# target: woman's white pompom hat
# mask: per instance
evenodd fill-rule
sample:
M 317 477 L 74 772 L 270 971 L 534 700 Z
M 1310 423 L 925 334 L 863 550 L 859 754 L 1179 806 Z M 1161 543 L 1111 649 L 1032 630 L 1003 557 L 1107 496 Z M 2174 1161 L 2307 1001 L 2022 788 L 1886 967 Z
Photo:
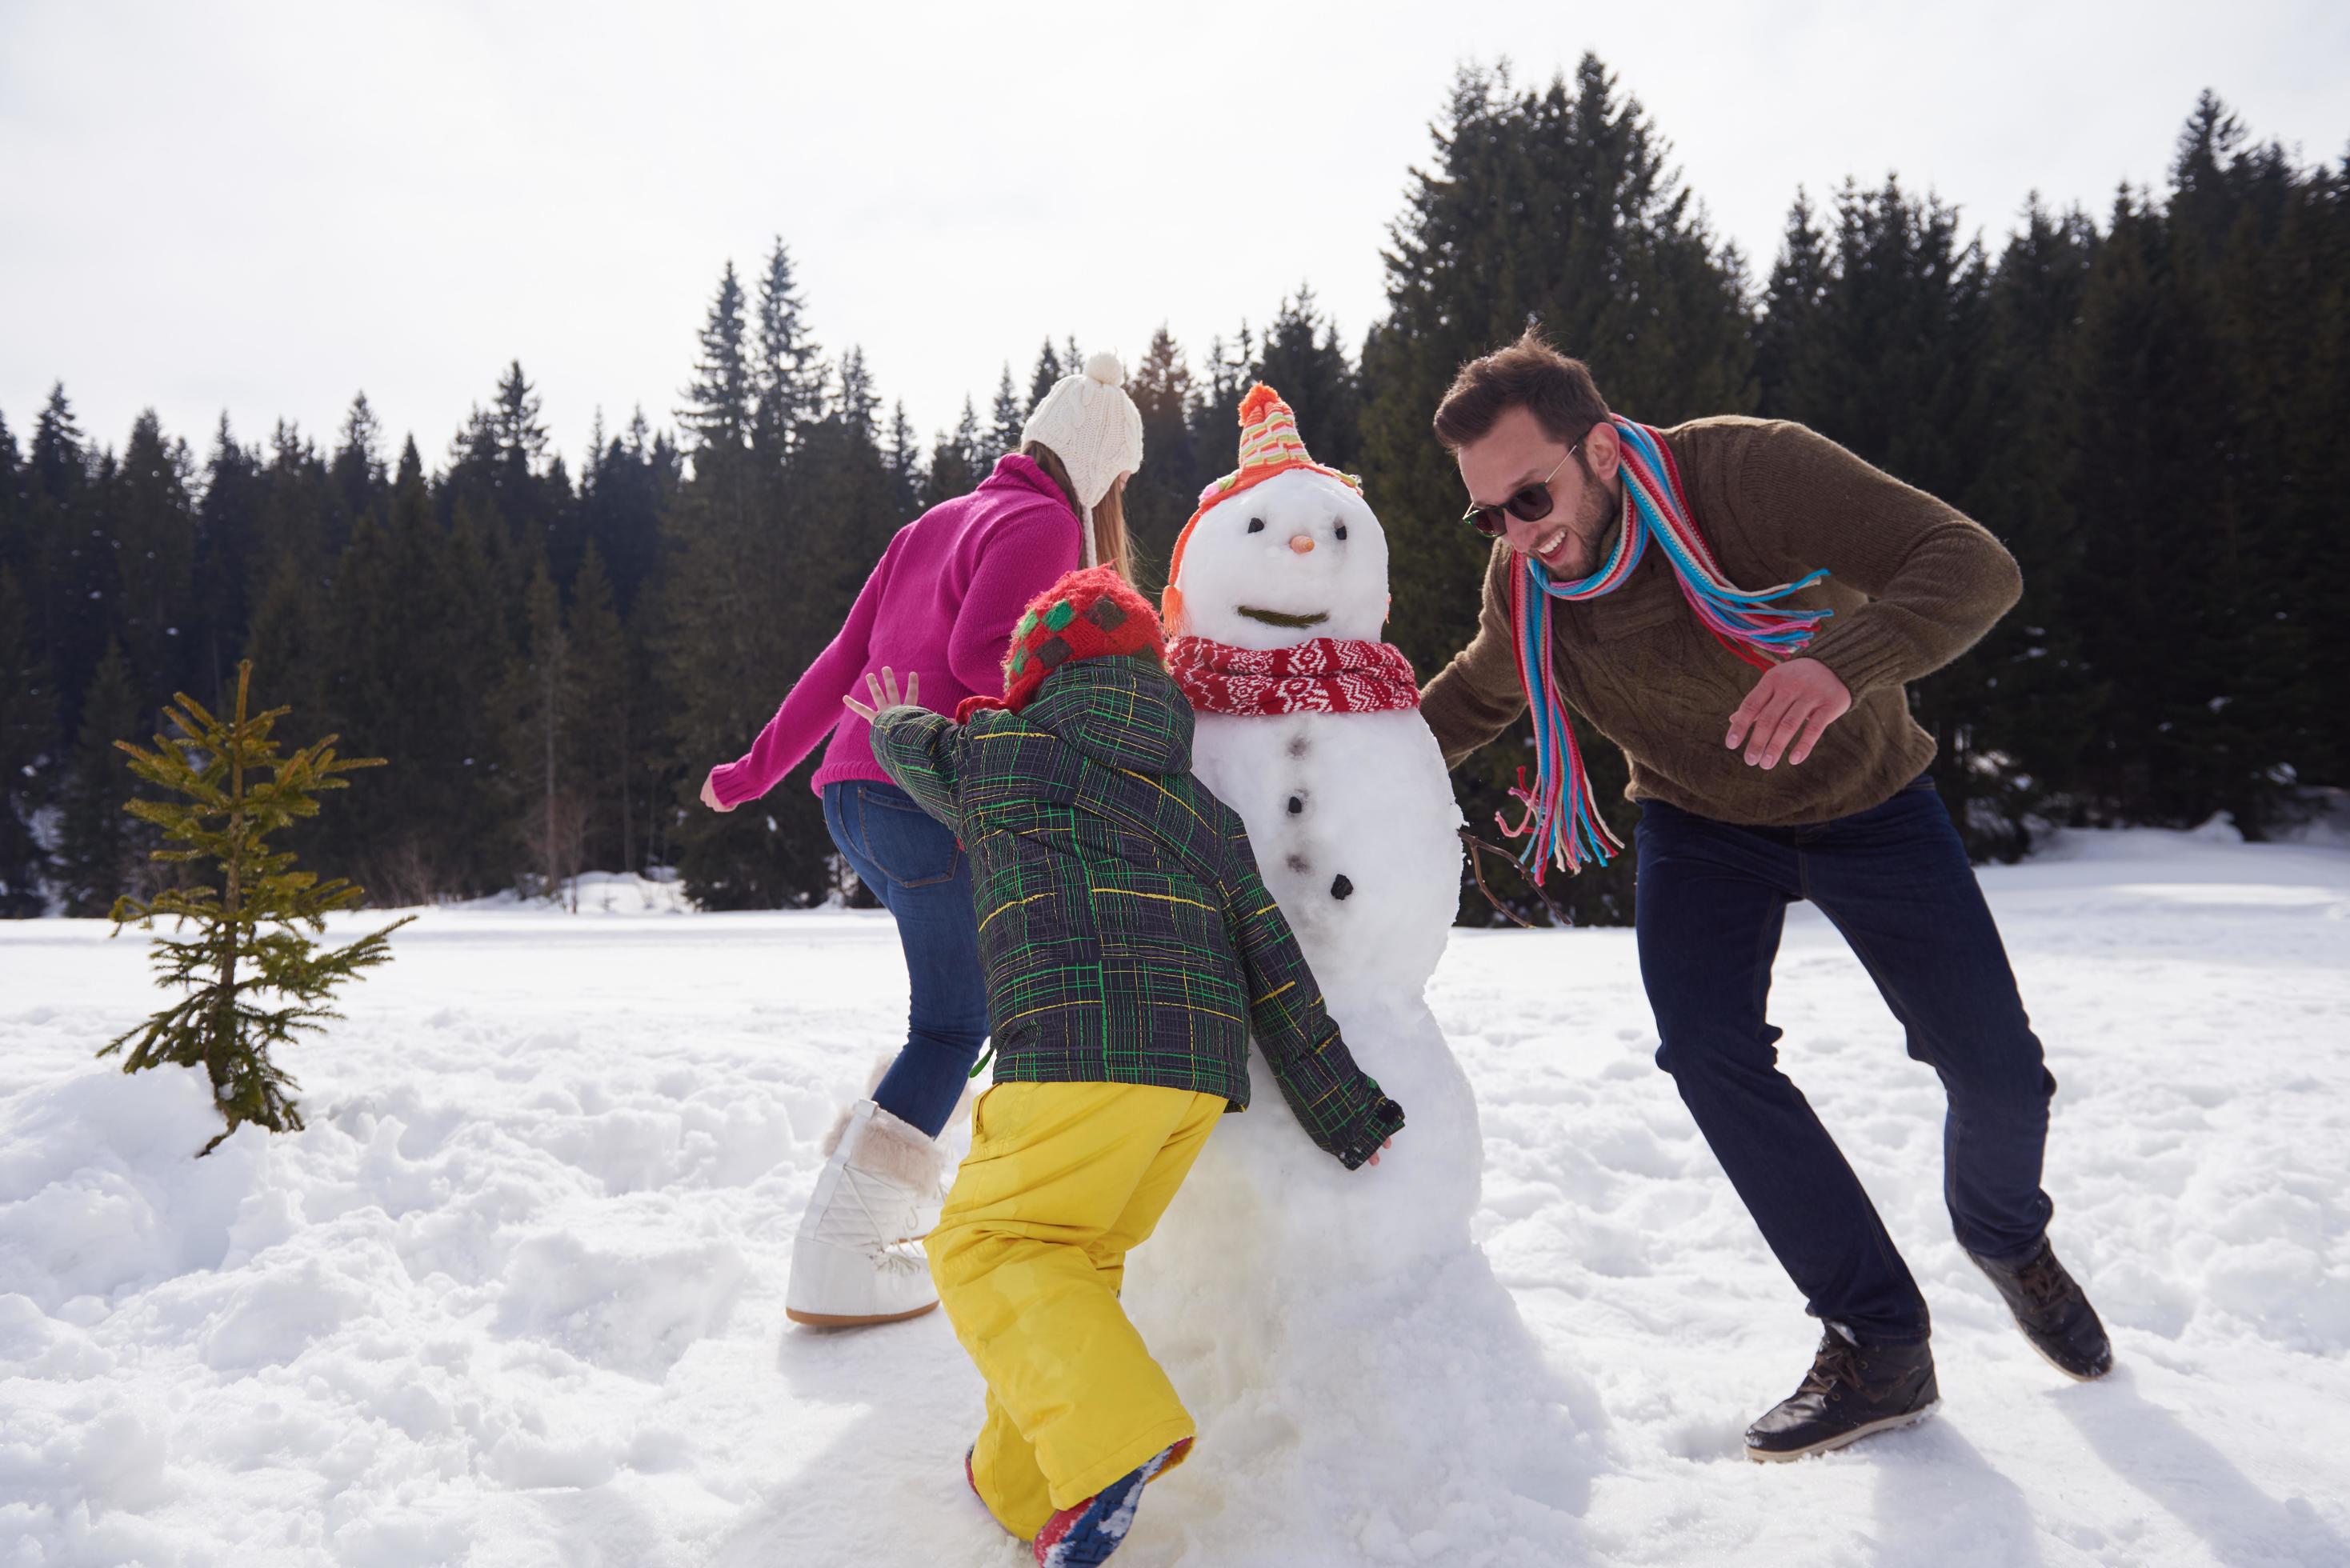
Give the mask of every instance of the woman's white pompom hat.
M 1040 441 L 1060 457 L 1083 507 L 1088 511 L 1104 497 L 1118 474 L 1138 471 L 1143 457 L 1143 431 L 1139 410 L 1123 389 L 1124 370 L 1115 354 L 1099 351 L 1087 358 L 1082 373 L 1061 378 L 1031 412 L 1022 431 L 1022 440 Z

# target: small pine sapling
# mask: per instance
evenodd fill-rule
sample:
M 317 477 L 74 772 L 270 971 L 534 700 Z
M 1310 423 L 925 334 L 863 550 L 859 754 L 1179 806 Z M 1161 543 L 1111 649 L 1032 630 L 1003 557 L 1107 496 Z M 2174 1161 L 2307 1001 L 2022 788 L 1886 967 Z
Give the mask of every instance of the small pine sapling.
M 342 877 L 321 883 L 314 873 L 294 869 L 295 854 L 268 848 L 266 836 L 318 812 L 317 792 L 347 787 L 342 773 L 383 763 L 381 758 L 338 758 L 332 734 L 283 757 L 270 732 L 289 708 L 248 713 L 249 659 L 239 666 L 234 716 L 224 723 L 183 692 L 163 715 L 177 735 L 156 735 L 153 752 L 118 741 L 138 776 L 185 799 L 132 799 L 125 807 L 178 846 L 153 851 L 157 862 L 214 862 L 212 879 L 164 891 L 148 901 L 124 897 L 113 906 L 114 934 L 133 920 L 148 929 L 158 916 L 173 919 L 175 936 L 156 940 L 151 960 L 163 985 L 184 988 L 189 994 L 101 1048 L 101 1058 L 130 1046 L 125 1073 L 167 1064 L 204 1068 L 226 1127 L 199 1152 L 205 1155 L 247 1121 L 277 1132 L 305 1126 L 290 1094 L 298 1085 L 271 1057 L 271 1049 L 342 1015 L 327 1003 L 337 985 L 391 957 L 386 938 L 413 915 L 337 950 L 319 951 L 326 915 L 357 906 L 364 891 Z

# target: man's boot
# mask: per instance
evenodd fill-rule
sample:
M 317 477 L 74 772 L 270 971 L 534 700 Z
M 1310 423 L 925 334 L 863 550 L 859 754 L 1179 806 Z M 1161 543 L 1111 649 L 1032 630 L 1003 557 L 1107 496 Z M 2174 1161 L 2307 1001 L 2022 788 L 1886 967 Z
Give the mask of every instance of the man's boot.
M 931 1137 L 867 1099 L 846 1113 L 795 1240 L 785 1314 L 793 1322 L 816 1327 L 845 1327 L 901 1320 L 930 1311 L 939 1302 L 920 1241 L 923 1210 L 934 1211 L 947 1172 L 947 1157 Z
M 2110 1371 L 2113 1362 L 2110 1341 L 2095 1310 L 2044 1238 L 2037 1252 L 2020 1265 L 2007 1266 L 1969 1254 L 1998 1290 L 2030 1344 L 2057 1369 L 2080 1381 L 2095 1380 Z
M 1746 1432 L 1747 1456 L 1757 1461 L 1784 1461 L 1838 1448 L 1874 1433 L 1915 1422 L 1929 1413 L 1939 1400 L 1929 1345 L 1863 1345 L 1852 1339 L 1839 1324 L 1827 1325 L 1812 1368 L 1795 1393 L 1757 1420 Z

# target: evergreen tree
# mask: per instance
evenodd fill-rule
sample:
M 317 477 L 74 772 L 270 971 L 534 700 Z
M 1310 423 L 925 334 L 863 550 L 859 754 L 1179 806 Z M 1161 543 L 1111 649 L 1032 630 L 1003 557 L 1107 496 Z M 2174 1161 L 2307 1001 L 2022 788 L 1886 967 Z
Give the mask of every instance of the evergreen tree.
M 2275 779 L 2279 784 L 2325 784 L 2350 788 L 2350 730 L 2333 715 L 2335 695 L 2350 688 L 2350 529 L 2341 525 L 2341 497 L 2350 494 L 2350 443 L 2340 439 L 2340 411 L 2350 409 L 2350 156 L 2332 168 L 2313 170 L 2301 181 L 2264 269 L 2241 268 L 2231 291 L 2240 301 L 2230 316 L 2261 323 L 2251 354 L 2286 372 L 2272 392 L 2274 419 L 2259 426 L 2273 444 L 2263 444 L 2252 461 L 2272 463 L 2280 495 L 2267 522 L 2283 548 L 2266 555 L 2262 566 L 2285 595 L 2273 612 L 2293 628 L 2299 667 L 2275 691 L 2285 711 L 2277 726 L 2288 754 Z M 2295 348 L 2281 354 L 2265 347 L 2288 337 Z M 2254 410 L 2253 420 L 2265 422 L 2269 410 Z
M 388 479 L 381 452 L 382 434 L 380 425 L 363 391 L 357 394 L 347 415 L 341 439 L 328 469 L 346 514 L 355 519 L 373 510 L 380 502 Z
M 1820 322 L 1835 268 L 1807 193 L 1799 188 L 1790 213 L 1780 252 L 1768 280 L 1755 332 L 1755 372 L 1762 412 L 1776 413 L 1776 406 L 1803 407 L 1824 402 L 1837 367 L 1825 361 L 1827 336 Z
M 549 436 L 540 421 L 541 400 L 516 359 L 501 379 L 490 419 L 497 456 L 512 472 L 525 479 L 536 472 L 548 452 Z
M 584 540 L 567 471 L 560 457 L 552 455 L 549 439 L 540 417 L 540 399 L 517 361 L 501 378 L 491 407 L 474 410 L 452 446 L 452 462 L 443 491 L 444 516 L 470 509 L 481 527 L 504 602 L 518 607 L 533 568 L 543 556 L 561 570 L 575 566 Z
M 1848 183 L 1838 198 L 1836 230 L 1822 290 L 1802 323 L 1783 323 L 1777 334 L 1793 338 L 1794 380 L 1764 390 L 1763 411 L 1804 422 L 1903 480 L 1960 505 L 1985 463 L 1983 374 L 1989 328 L 1989 272 L 1979 244 L 1960 239 L 1956 211 L 1932 197 L 1913 199 L 1890 179 L 1881 190 L 1866 192 Z M 1783 256 L 1773 281 L 1802 264 Z
M 134 851 L 117 795 L 118 774 L 113 749 L 120 739 L 139 732 L 142 715 L 130 665 L 119 642 L 109 640 L 82 706 L 80 724 L 61 802 L 57 872 L 66 914 L 82 919 L 104 915 L 129 886 Z
M 1191 409 L 1194 445 L 1210 480 L 1232 470 L 1236 457 L 1239 407 L 1255 379 L 1258 358 L 1255 337 L 1244 320 L 1232 343 L 1218 336 L 1211 339 L 1207 362 L 1207 377 Z
M 709 454 L 734 452 L 747 445 L 755 415 L 756 396 L 752 362 L 747 352 L 743 295 L 731 261 L 725 266 L 701 336 L 701 354 L 694 366 L 694 379 L 686 389 L 687 405 L 677 415 L 693 439 L 696 461 Z
M 878 447 L 879 436 L 878 414 L 880 401 L 875 389 L 860 347 L 851 346 L 843 355 L 836 372 L 837 388 L 834 401 L 833 416 L 855 440 Z
M 279 555 L 254 616 L 244 662 L 258 664 L 266 657 L 279 674 L 273 680 L 276 694 L 317 716 L 328 714 L 334 661 L 332 640 L 334 632 L 324 595 L 294 555 Z
M 902 398 L 895 402 L 883 449 L 884 462 L 892 481 L 895 509 L 910 515 L 920 507 L 920 497 L 925 485 L 919 440 L 912 428 Z
M 571 704 L 567 772 L 585 803 L 584 865 L 629 871 L 639 868 L 633 806 L 641 763 L 630 643 L 599 555 L 591 543 L 572 588 L 567 631 Z
M 1865 192 L 1848 182 L 1837 198 L 1834 237 L 1819 235 L 1800 196 L 1765 298 L 1772 312 L 1757 328 L 1758 353 L 1774 378 L 1761 384 L 1762 412 L 1804 422 L 1877 466 L 2003 531 L 1985 505 L 2018 500 L 2008 483 L 2030 444 L 2006 449 L 1993 438 L 2004 410 L 1992 394 L 1992 276 L 1979 243 L 1960 237 L 1957 212 L 1931 195 L 1916 199 L 1890 179 L 1880 190 Z M 1968 658 L 1911 688 L 1916 716 L 1938 739 L 1937 777 L 1945 800 L 1977 851 L 2018 854 L 2025 843 L 2022 817 L 2033 803 L 2026 774 L 2002 745 L 2000 676 Z M 2016 431 L 2019 444 L 2033 441 L 2033 431 Z
M 446 756 L 453 759 L 447 790 L 453 802 L 448 848 L 457 862 L 452 884 L 465 892 L 484 892 L 513 884 L 518 864 L 498 694 L 519 639 L 510 614 L 503 588 L 491 571 L 485 531 L 477 516 L 462 511 L 437 551 L 442 567 L 435 579 L 442 603 L 435 625 L 433 668 L 463 695 L 446 717 Z
M 2207 91 L 2188 121 L 2174 158 L 2169 211 L 2179 287 L 2204 300 L 2228 401 L 2211 411 L 2226 424 L 2227 471 L 2217 528 L 2238 594 L 2228 608 L 2231 689 L 2211 699 L 2236 750 L 2223 805 L 2251 835 L 2300 809 L 2293 787 L 2303 777 L 2339 778 L 2327 761 L 2340 755 L 2340 726 L 2323 718 L 2343 671 L 2337 622 L 2348 605 L 2336 575 L 2339 497 L 2350 470 L 2317 410 L 2343 409 L 2340 348 L 2344 266 L 2339 186 L 2322 170 L 2303 171 L 2277 142 L 2253 143 L 2223 104 Z
M 121 639 L 136 686 L 146 691 L 172 691 L 186 683 L 192 671 L 180 622 L 192 597 L 197 523 L 189 490 L 192 464 L 183 443 L 166 441 L 152 409 L 140 414 L 102 500 L 106 534 L 112 545 L 118 590 L 114 631 Z
M 784 783 L 757 805 L 721 815 L 694 801 L 710 766 L 737 757 L 771 716 L 783 692 L 829 640 L 904 514 L 874 426 L 875 398 L 859 352 L 850 349 L 838 369 L 837 391 L 825 418 L 805 428 L 788 469 L 783 527 L 684 530 L 677 542 L 674 575 L 657 639 L 675 769 L 671 776 L 680 873 L 690 895 L 711 908 L 767 908 L 810 903 L 829 892 L 832 851 L 815 798 L 795 783 Z
M 23 473 L 21 503 L 27 549 L 28 641 L 50 659 L 61 700 L 60 722 L 66 734 L 78 732 L 81 700 L 109 635 L 116 588 L 113 552 L 104 534 L 94 491 L 96 462 L 75 420 L 61 383 L 57 383 L 36 419 Z
M 1262 338 L 1253 377 L 1275 387 L 1297 415 L 1298 426 L 1318 461 L 1350 472 L 1360 460 L 1359 414 L 1357 377 L 1338 339 L 1335 324 L 1323 317 L 1310 286 L 1301 283 L 1295 297 L 1284 299 Z
M 405 919 L 329 951 L 317 950 L 327 915 L 356 906 L 362 891 L 341 877 L 320 883 L 315 873 L 294 870 L 296 856 L 269 846 L 269 835 L 318 812 L 317 793 L 345 785 L 341 774 L 382 760 L 338 758 L 331 735 L 285 756 L 270 732 L 286 709 L 249 713 L 250 662 L 239 669 L 234 716 L 223 722 L 182 692 L 164 715 L 178 734 L 156 737 L 154 751 L 119 742 L 138 777 L 186 800 L 133 799 L 126 808 L 182 847 L 154 850 L 155 860 L 184 866 L 213 861 L 217 867 L 202 880 L 142 900 L 124 897 L 111 909 L 117 930 L 132 920 L 148 929 L 158 916 L 174 919 L 176 934 L 153 942 L 152 961 L 161 982 L 189 993 L 101 1048 L 101 1058 L 129 1049 L 125 1073 L 167 1064 L 203 1067 L 227 1128 L 198 1152 L 203 1155 L 249 1121 L 279 1132 L 302 1128 L 293 1079 L 273 1060 L 272 1051 L 341 1015 L 328 1004 L 335 990 L 359 971 L 389 961 L 388 938 Z
M 991 472 L 972 400 L 967 397 L 954 430 L 941 433 L 934 446 L 923 480 L 920 503 L 925 508 L 968 493 Z
M 763 476 L 755 467 L 748 443 L 756 411 L 753 369 L 745 349 L 744 297 L 729 262 L 701 335 L 701 352 L 680 418 L 688 433 L 693 482 L 684 497 L 685 510 L 699 526 L 745 529 L 763 503 L 771 511 L 777 504 L 771 475 Z
M 585 547 L 598 552 L 608 574 L 617 607 L 624 616 L 632 610 L 643 587 L 655 576 L 660 550 L 660 518 L 680 483 L 673 448 L 652 437 L 640 408 L 633 416 L 625 436 L 598 443 L 583 475 L 579 503 Z
M 991 424 L 987 439 L 986 462 L 990 465 L 1002 455 L 1017 451 L 1022 442 L 1020 433 L 1024 424 L 1026 412 L 1018 402 L 1007 361 L 1003 367 L 992 407 Z
M 2084 663 L 2080 630 L 2070 604 L 2082 590 L 2080 524 L 2074 509 L 2075 413 L 2072 371 L 2084 292 L 2098 239 L 2093 223 L 2078 211 L 2053 216 L 2034 198 L 2002 254 L 1990 290 L 1991 345 L 1984 379 L 1988 421 L 1981 474 L 1963 498 L 1969 513 L 1998 535 L 2017 559 L 2024 583 L 2022 600 L 1965 659 L 1931 685 L 1932 711 L 1965 725 L 1936 768 L 1945 798 L 1974 851 L 2011 858 L 2030 846 L 2030 816 L 2069 814 L 2079 782 L 2080 758 L 2106 697 Z
M 2081 317 L 2073 508 L 2083 530 L 2082 591 L 2071 604 L 2090 671 L 2110 693 L 2084 763 L 2084 784 L 2093 808 L 2114 818 L 2186 826 L 2209 814 L 2244 777 L 2226 708 L 2238 693 L 2241 663 L 2228 645 L 2245 629 L 2236 618 L 2242 589 L 2241 520 L 2227 495 L 2230 431 L 2209 411 L 2228 405 L 2204 297 L 2180 272 L 2164 214 L 2126 192 L 2118 201 L 2085 288 Z M 2193 591 L 2180 592 L 2178 565 L 2198 562 Z
M 34 823 L 53 788 L 53 755 L 57 733 L 57 699 L 48 664 L 32 647 L 27 638 L 28 614 L 15 567 L 0 563 L 0 670 L 7 677 L 0 682 L 0 919 L 33 917 L 45 911 L 47 858 L 34 831 Z
M 1199 394 L 1180 348 L 1163 323 L 1154 333 L 1140 362 L 1129 378 L 1128 389 L 1141 418 L 1145 462 L 1128 484 L 1123 505 L 1137 556 L 1137 570 L 1147 581 L 1160 582 L 1177 534 L 1196 505 L 1199 492 L 1217 475 L 1208 472 L 1192 428 Z
M 0 570 L 11 571 L 20 576 L 31 567 L 31 543 L 25 531 L 22 461 L 16 439 L 8 426 L 4 411 L 0 411 Z
M 345 540 L 351 519 L 343 510 L 323 458 L 295 421 L 280 420 L 274 426 L 262 472 L 251 565 L 259 576 L 252 585 L 255 598 L 282 563 L 290 563 L 306 583 L 322 587 Z
M 1032 409 L 1048 394 L 1053 387 L 1064 375 L 1076 373 L 1082 361 L 1076 358 L 1073 340 L 1071 346 L 1071 359 L 1066 367 L 1056 354 L 1054 346 L 1048 336 L 1042 344 L 1036 364 L 1033 371 L 1028 407 Z
M 801 424 L 820 416 L 823 400 L 823 379 L 818 348 L 804 320 L 805 303 L 798 294 L 787 249 L 777 235 L 759 286 L 752 442 L 767 466 L 780 465 Z
M 255 561 L 263 483 L 258 454 L 237 442 L 224 413 L 216 427 L 213 449 L 207 462 L 196 516 L 197 529 L 191 632 L 197 684 L 214 706 L 223 705 L 224 683 L 231 677 L 244 645 L 259 576 Z
M 1504 70 L 1464 69 L 1456 80 L 1430 171 L 1416 171 L 1387 256 L 1389 317 L 1367 340 L 1361 374 L 1368 389 L 1361 421 L 1367 496 L 1385 523 L 1399 593 L 1388 636 L 1430 676 L 1475 635 L 1487 543 L 1457 522 L 1465 504 L 1454 465 L 1430 435 L 1428 421 L 1461 362 L 1513 340 L 1530 321 L 1540 321 L 1560 348 L 1586 359 L 1612 408 L 1652 425 L 1752 407 L 1751 327 L 1739 255 L 1712 237 L 1667 161 L 1661 139 L 1595 57 L 1586 56 L 1573 77 L 1537 93 L 1517 91 Z M 1470 822 L 1482 831 L 1507 801 L 1503 789 L 1532 753 L 1523 727 L 1484 751 L 1456 775 Z M 1565 885 L 1560 895 L 1578 919 L 1623 921 L 1630 916 L 1629 857 Z M 1583 749 L 1604 808 L 1619 832 L 1629 836 L 1620 755 L 1586 732 Z M 1471 887 L 1462 906 L 1472 919 L 1485 907 Z
M 587 811 L 586 801 L 569 765 L 577 749 L 573 732 L 578 719 L 570 645 L 556 589 L 543 560 L 533 576 L 526 600 L 526 638 L 504 684 L 504 733 L 512 754 L 508 776 L 515 791 L 521 836 L 540 897 L 557 897 L 581 868 Z

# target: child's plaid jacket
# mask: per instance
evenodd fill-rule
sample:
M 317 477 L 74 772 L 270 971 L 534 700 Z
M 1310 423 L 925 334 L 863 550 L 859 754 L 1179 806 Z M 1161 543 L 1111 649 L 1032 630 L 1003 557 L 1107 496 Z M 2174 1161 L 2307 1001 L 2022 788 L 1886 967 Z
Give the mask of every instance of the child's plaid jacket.
M 1354 1168 L 1402 1125 L 1402 1111 L 1353 1063 L 1292 932 L 1260 876 L 1242 819 L 1190 774 L 1193 711 L 1171 680 L 1148 658 L 1111 657 L 1068 661 L 1020 712 L 980 711 L 965 725 L 910 705 L 882 710 L 873 728 L 874 754 L 894 780 L 959 837 L 970 854 L 999 1081 L 1139 1083 L 1222 1095 L 1238 1110 L 1249 1101 L 1246 1054 L 1252 1026 L 1283 1094 L 1315 1143 Z

